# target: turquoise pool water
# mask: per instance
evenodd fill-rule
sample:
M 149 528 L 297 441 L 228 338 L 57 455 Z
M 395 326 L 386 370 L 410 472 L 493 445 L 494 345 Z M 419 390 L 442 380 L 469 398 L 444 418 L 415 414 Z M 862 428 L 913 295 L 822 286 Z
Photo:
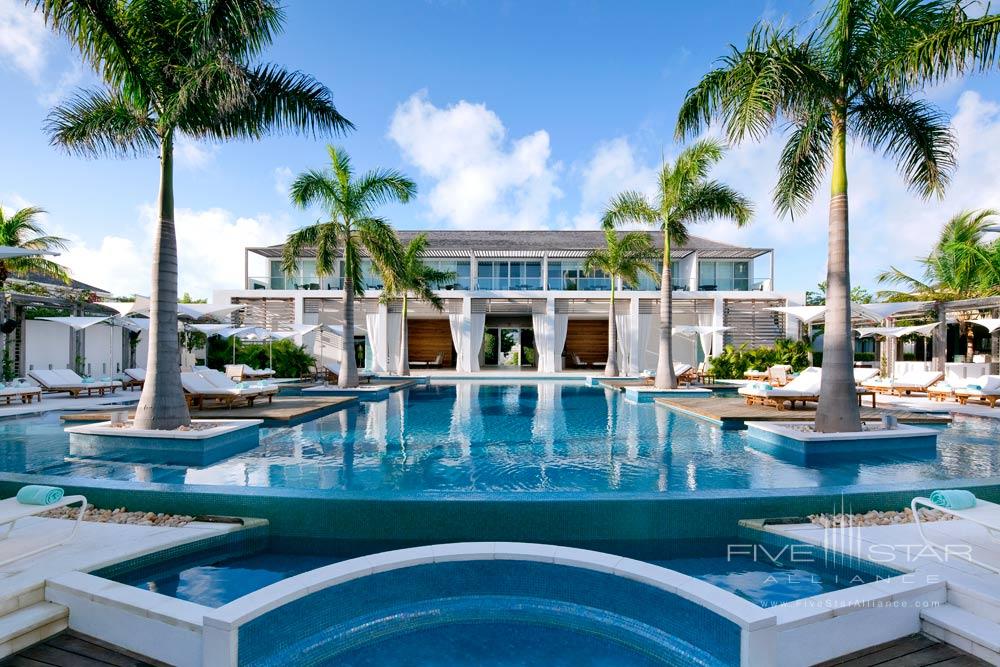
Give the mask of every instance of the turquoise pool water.
M 623 394 L 571 383 L 499 384 L 462 383 L 414 388 L 393 394 L 386 401 L 359 404 L 297 426 L 262 429 L 260 446 L 203 468 L 173 466 L 135 459 L 127 452 L 111 461 L 74 458 L 57 415 L 0 421 L 0 471 L 127 481 L 329 490 L 333 492 L 372 494 L 396 493 L 619 492 L 661 493 L 726 489 L 764 489 L 871 485 L 965 478 L 1000 477 L 1000 421 L 964 417 L 941 431 L 936 449 L 804 462 L 756 447 L 743 431 L 726 431 L 655 405 L 624 402 Z

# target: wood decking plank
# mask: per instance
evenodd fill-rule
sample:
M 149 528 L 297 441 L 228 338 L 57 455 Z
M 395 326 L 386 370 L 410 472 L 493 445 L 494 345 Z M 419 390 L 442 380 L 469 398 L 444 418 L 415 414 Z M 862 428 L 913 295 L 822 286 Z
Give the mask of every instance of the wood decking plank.
M 717 422 L 764 421 L 811 421 L 815 419 L 816 405 L 811 403 L 804 407 L 780 410 L 771 406 L 747 405 L 743 397 L 679 398 L 656 397 L 655 402 L 671 408 Z M 880 421 L 883 415 L 890 414 L 895 415 L 901 423 L 918 424 L 950 423 L 951 417 L 946 414 L 923 412 L 886 408 L 871 408 L 866 406 L 861 408 L 861 416 L 864 421 Z
M 245 419 L 266 419 L 278 421 L 290 421 L 357 400 L 354 396 L 276 396 L 270 404 L 264 402 L 256 404 L 252 407 L 242 406 L 227 408 L 210 408 L 191 411 L 191 417 L 196 418 Z M 85 422 L 104 421 L 110 419 L 110 413 L 106 411 L 93 411 L 95 412 L 66 413 L 60 417 L 67 422 Z M 132 411 L 130 418 L 135 415 Z

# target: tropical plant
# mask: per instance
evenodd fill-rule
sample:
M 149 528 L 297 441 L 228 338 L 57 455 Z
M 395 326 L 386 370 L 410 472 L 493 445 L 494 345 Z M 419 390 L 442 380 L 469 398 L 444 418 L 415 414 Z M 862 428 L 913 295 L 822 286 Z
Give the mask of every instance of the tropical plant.
M 703 130 L 712 119 L 718 119 L 730 142 L 764 138 L 776 126 L 791 128 L 780 159 L 773 203 L 781 216 L 803 213 L 813 200 L 828 170 L 831 174 L 824 353 L 824 370 L 815 427 L 820 432 L 861 430 L 852 369 L 853 339 L 850 320 L 847 149 L 849 137 L 895 161 L 910 187 L 924 197 L 942 193 L 955 163 L 954 142 L 947 118 L 938 109 L 915 96 L 934 71 L 913 66 L 913 50 L 924 44 L 923 40 L 965 19 L 959 4 L 951 0 L 830 0 L 816 27 L 801 35 L 801 30 L 759 23 L 751 32 L 744 48 L 736 47 L 686 95 L 679 114 L 676 133 L 680 138 Z
M 601 220 L 605 228 L 634 223 L 653 225 L 659 228 L 663 235 L 663 252 L 660 282 L 660 304 L 659 347 L 655 386 L 659 388 L 676 388 L 677 382 L 673 367 L 672 338 L 672 296 L 671 249 L 673 245 L 683 244 L 688 237 L 687 225 L 716 218 L 730 219 L 740 226 L 747 224 L 752 216 L 753 209 L 750 201 L 730 187 L 716 180 L 707 179 L 710 170 L 723 156 L 726 148 L 715 140 L 701 140 L 684 149 L 672 163 L 664 161 L 658 173 L 655 197 L 652 201 L 639 192 L 631 191 L 622 192 L 613 199 Z
M 611 227 L 604 230 L 605 238 L 605 247 L 591 250 L 584 261 L 583 271 L 588 274 L 599 270 L 610 278 L 610 289 L 608 331 L 608 358 L 605 372 L 605 376 L 617 376 L 619 372 L 617 361 L 617 329 L 615 295 L 617 284 L 619 280 L 627 287 L 634 287 L 638 284 L 641 274 L 646 274 L 655 279 L 658 275 L 652 264 L 658 254 L 652 243 L 648 234 L 644 232 L 628 232 L 621 235 Z
M 140 429 L 173 429 L 191 422 L 180 381 L 180 352 L 177 337 L 177 253 L 174 220 L 174 145 L 179 136 L 211 140 L 256 139 L 271 131 L 340 132 L 353 127 L 334 107 L 330 91 L 307 75 L 255 60 L 281 30 L 284 14 L 275 0 L 235 2 L 228 0 L 26 0 L 40 10 L 47 24 L 66 36 L 104 81 L 104 89 L 83 91 L 52 111 L 46 124 L 53 143 L 75 154 L 126 157 L 159 153 L 160 178 L 157 227 L 152 264 L 154 271 L 150 300 L 150 346 L 146 377 L 133 424 Z
M 825 280 L 817 285 L 816 291 L 806 291 L 806 305 L 825 305 L 826 301 L 827 284 Z M 874 300 L 872 294 L 866 289 L 860 286 L 852 286 L 850 293 L 850 299 L 852 303 L 870 303 Z
M 254 368 L 272 368 L 278 377 L 302 377 L 315 363 L 315 358 L 307 352 L 303 346 L 297 345 L 292 340 L 286 339 L 276 340 L 269 343 L 245 342 L 236 340 L 236 362 L 249 365 Z M 209 354 L 208 366 L 222 370 L 232 361 L 232 344 L 213 347 L 214 352 Z
M 426 234 L 420 233 L 414 237 L 404 246 L 398 249 L 400 260 L 385 268 L 382 276 L 384 285 L 381 298 L 386 304 L 396 299 L 401 299 L 400 347 L 397 371 L 399 375 L 406 376 L 410 375 L 408 355 L 408 303 L 410 296 L 431 305 L 437 311 L 443 311 L 443 301 L 434 291 L 436 285 L 453 280 L 457 275 L 453 272 L 441 271 L 423 263 L 422 259 L 428 246 Z
M 893 267 L 877 276 L 880 284 L 897 286 L 900 288 L 879 291 L 880 298 L 892 301 L 931 301 L 944 302 L 1000 295 L 1000 240 L 986 241 L 984 237 L 990 227 L 995 227 L 998 212 L 991 209 L 961 211 L 945 224 L 935 245 L 927 256 L 918 261 L 923 267 L 923 277 L 917 278 Z M 957 316 L 962 333 L 966 340 L 966 361 L 971 363 L 974 353 L 974 329 L 969 322 L 976 311 L 961 311 Z
M 728 344 L 720 354 L 713 357 L 710 362 L 711 373 L 717 378 L 728 379 L 742 379 L 745 372 L 752 369 L 763 370 L 775 365 L 790 365 L 795 373 L 800 371 L 808 366 L 809 343 L 799 340 L 795 341 L 779 338 L 774 345 L 751 348 L 746 344 L 735 347 Z
M 283 270 L 290 275 L 295 272 L 300 255 L 307 248 L 315 250 L 317 274 L 322 277 L 334 274 L 339 255 L 343 255 L 343 328 L 340 353 L 341 371 L 337 376 L 340 387 L 356 387 L 358 383 L 357 366 L 354 351 L 354 299 L 364 293 L 361 253 L 367 250 L 377 271 L 385 277 L 402 261 L 400 244 L 393 229 L 385 219 L 373 215 L 379 205 L 392 201 L 407 202 L 416 194 L 416 184 L 400 172 L 387 169 L 374 169 L 356 178 L 348 155 L 343 149 L 327 146 L 331 166 L 325 170 L 309 170 L 301 173 L 292 184 L 289 194 L 293 203 L 303 209 L 315 204 L 325 209 L 329 219 L 297 230 L 288 236 L 283 251 Z
M 0 246 L 7 246 L 26 250 L 49 251 L 66 249 L 66 239 L 46 234 L 36 218 L 46 212 L 38 207 L 22 208 L 9 214 L 0 206 Z M 21 276 L 36 274 L 56 279 L 69 285 L 70 278 L 64 267 L 42 256 L 13 257 L 0 260 L 0 289 L 4 288 L 6 280 L 12 275 Z

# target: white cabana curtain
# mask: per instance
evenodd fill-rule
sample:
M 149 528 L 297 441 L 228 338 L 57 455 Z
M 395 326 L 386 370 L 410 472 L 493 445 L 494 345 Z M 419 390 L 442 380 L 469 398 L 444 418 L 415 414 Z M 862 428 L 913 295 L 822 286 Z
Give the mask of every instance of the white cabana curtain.
M 649 367 L 655 367 L 655 363 L 651 364 L 647 364 L 647 350 L 654 317 L 659 317 L 651 313 L 640 313 L 637 318 L 635 336 L 636 349 L 632 352 L 632 360 L 631 365 L 628 371 L 631 374 L 637 374 Z
M 628 372 L 631 367 L 632 361 L 632 340 L 633 328 L 635 324 L 631 316 L 627 311 L 624 313 L 617 311 L 615 318 L 617 329 L 617 360 L 619 369 Z
M 371 370 L 375 372 L 386 372 L 388 358 L 387 351 L 386 326 L 386 319 L 382 313 L 368 313 L 366 316 L 366 327 L 368 331 L 368 335 L 373 353 L 373 357 L 369 365 Z
M 698 340 L 700 341 L 705 360 L 710 359 L 712 352 L 712 343 L 715 331 L 712 326 L 714 323 L 714 313 L 710 312 L 700 312 L 697 316 L 699 328 L 698 335 Z
M 564 314 L 555 314 L 553 322 L 553 371 L 558 371 L 562 369 L 561 357 L 564 349 L 568 330 L 568 315 Z
M 469 328 L 467 323 L 466 316 L 462 314 L 449 314 L 449 320 L 450 328 L 453 344 L 457 353 L 456 368 L 457 372 L 467 372 L 471 371 L 471 366 L 469 362 L 468 353 L 469 348 L 468 341 L 468 332 Z
M 472 371 L 480 371 L 479 358 L 480 351 L 482 347 L 485 329 L 485 313 L 472 313 L 469 325 L 470 347 L 470 355 L 469 364 Z
M 399 366 L 401 335 L 402 313 L 387 313 L 387 352 L 386 357 L 387 361 L 386 370 L 394 373 Z
M 532 325 L 535 344 L 537 355 L 537 370 L 540 372 L 554 372 L 554 361 L 555 353 L 553 347 L 553 340 L 551 322 L 551 317 L 545 313 L 534 313 L 532 316 Z

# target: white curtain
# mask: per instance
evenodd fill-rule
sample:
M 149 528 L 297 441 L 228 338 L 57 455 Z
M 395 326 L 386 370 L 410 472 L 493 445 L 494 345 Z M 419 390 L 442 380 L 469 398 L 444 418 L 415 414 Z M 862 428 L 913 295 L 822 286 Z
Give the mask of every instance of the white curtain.
M 715 330 L 710 330 L 702 329 L 698 335 L 706 360 L 711 356 L 713 344 L 712 342 L 715 334 Z M 714 313 L 698 313 L 698 325 L 702 327 L 711 327 L 714 323 Z
M 467 353 L 468 348 L 466 335 L 465 316 L 462 314 L 449 314 L 449 320 L 450 328 L 453 344 L 457 354 L 456 367 L 456 371 L 461 372 L 468 372 L 471 368 L 468 362 Z
M 369 368 L 375 372 L 387 372 L 387 346 L 385 320 L 381 313 L 370 313 L 366 315 L 366 326 L 373 353 Z
M 540 372 L 552 372 L 555 370 L 554 365 L 555 352 L 553 348 L 553 339 L 550 325 L 551 323 L 551 317 L 545 313 L 536 313 L 532 315 L 532 322 L 535 345 L 537 353 L 537 370 Z
M 562 370 L 561 358 L 565 345 L 568 328 L 568 315 L 562 314 L 554 314 L 552 338 L 553 340 L 553 371 L 557 371 Z
M 627 373 L 631 365 L 632 345 L 632 328 L 634 324 L 630 315 L 627 311 L 623 313 L 619 310 L 616 314 L 615 318 L 617 327 L 617 355 L 618 367 L 620 371 Z
M 637 374 L 648 368 L 646 361 L 648 344 L 654 315 L 651 313 L 640 313 L 637 318 L 636 345 L 636 349 L 632 355 L 633 357 L 632 364 L 628 371 L 631 374 Z M 655 368 L 655 362 L 651 366 Z
M 386 369 L 390 372 L 397 372 L 400 354 L 402 313 L 388 313 L 386 322 L 387 340 Z
M 475 371 L 480 371 L 479 358 L 479 354 L 482 347 L 485 329 L 485 313 L 472 313 L 469 325 L 470 347 L 470 357 L 469 362 L 470 370 Z

